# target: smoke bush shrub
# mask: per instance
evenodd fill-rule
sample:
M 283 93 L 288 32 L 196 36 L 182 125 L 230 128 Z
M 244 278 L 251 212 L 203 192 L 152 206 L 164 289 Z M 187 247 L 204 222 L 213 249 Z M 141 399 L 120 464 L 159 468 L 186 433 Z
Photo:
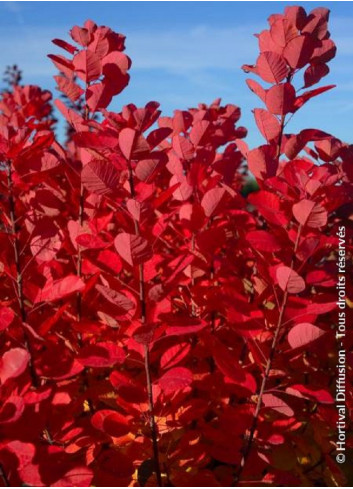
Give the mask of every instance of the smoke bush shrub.
M 67 123 L 67 140 L 63 146 L 55 138 L 51 93 L 34 86 L 21 86 L 17 76 L 10 77 L 10 89 L 2 93 L 0 104 L 1 201 L 0 301 L 1 363 L 0 461 L 2 486 L 205 486 L 270 485 L 275 486 L 346 485 L 350 472 L 335 462 L 337 412 L 334 399 L 337 370 L 337 265 L 338 234 L 346 225 L 347 271 L 351 270 L 353 149 L 350 145 L 318 129 L 306 129 L 297 134 L 288 133 L 290 120 L 310 99 L 332 89 L 333 85 L 314 88 L 327 74 L 336 49 L 328 31 L 329 10 L 317 7 L 308 14 L 300 7 L 286 7 L 284 14 L 271 15 L 268 28 L 258 35 L 260 53 L 255 64 L 242 67 L 253 76 L 246 82 L 260 102 L 253 115 L 265 143 L 252 150 L 245 144 L 246 129 L 239 125 L 240 108 L 218 101 L 187 110 L 176 110 L 171 118 L 162 116 L 157 101 L 140 108 L 130 103 L 118 113 L 107 110 L 112 99 L 128 85 L 131 61 L 125 53 L 125 37 L 91 21 L 71 29 L 71 43 L 57 39 L 52 42 L 66 54 L 49 55 L 59 73 L 54 77 L 62 97 L 54 102 Z M 244 197 L 242 190 L 250 169 L 260 189 Z M 347 314 L 352 306 L 352 287 L 347 283 Z M 353 341 L 347 335 L 344 348 L 350 353 Z M 346 398 L 347 413 L 353 403 L 349 389 Z M 348 435 L 347 450 L 353 445 Z

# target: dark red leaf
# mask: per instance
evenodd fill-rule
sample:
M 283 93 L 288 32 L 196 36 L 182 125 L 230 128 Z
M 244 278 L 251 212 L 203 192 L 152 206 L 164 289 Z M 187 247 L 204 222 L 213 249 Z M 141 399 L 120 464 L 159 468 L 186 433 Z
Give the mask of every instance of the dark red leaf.
M 106 409 L 95 412 L 91 419 L 92 426 L 97 429 L 106 433 L 110 436 L 117 437 L 124 436 L 130 432 L 130 426 L 126 416 L 123 415 L 116 411 Z
M 246 234 L 246 238 L 253 247 L 257 250 L 267 252 L 274 252 L 278 251 L 282 248 L 282 244 L 277 239 L 274 235 L 269 232 L 265 231 L 258 230 L 256 231 L 251 231 Z
M 159 378 L 158 383 L 163 392 L 167 395 L 175 393 L 181 390 L 190 386 L 192 382 L 193 378 L 192 373 L 189 369 L 182 367 L 176 367 L 167 371 L 163 376 Z
M 80 363 L 82 365 L 86 367 L 101 368 L 111 367 L 116 364 L 120 364 L 124 362 L 125 358 L 125 354 L 124 350 L 113 342 L 100 342 L 93 345 L 88 345 L 83 347 L 79 352 L 77 359 Z
M 320 64 L 311 64 L 305 71 L 304 76 L 305 88 L 307 88 L 317 83 L 325 76 L 329 73 L 329 68 L 326 64 L 322 63 L 318 63 Z

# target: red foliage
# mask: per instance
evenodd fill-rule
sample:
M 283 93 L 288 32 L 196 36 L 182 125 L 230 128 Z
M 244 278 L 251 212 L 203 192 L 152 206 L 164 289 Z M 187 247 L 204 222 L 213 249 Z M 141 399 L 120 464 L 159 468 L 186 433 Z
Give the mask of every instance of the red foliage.
M 334 462 L 337 411 L 334 404 L 337 351 L 334 326 L 337 322 L 336 260 L 338 244 L 337 231 L 346 224 L 347 253 L 352 251 L 352 146 L 314 128 L 287 135 L 287 122 L 304 104 L 333 86 L 308 90 L 296 89 L 295 81 L 305 89 L 318 83 L 329 71 L 327 63 L 336 53 L 327 28 L 329 11 L 318 7 L 308 14 L 300 7 L 287 7 L 284 14 L 269 17 L 269 28 L 258 35 L 260 54 L 255 65 L 243 69 L 260 77 L 269 87 L 248 79 L 248 85 L 265 106 L 254 110 L 255 122 L 267 143 L 250 151 L 243 139 L 247 130 L 237 125 L 241 110 L 235 105 L 222 106 L 220 100 L 185 111 L 175 110 L 173 117 L 162 117 L 156 101 L 139 108 L 130 103 L 119 113 L 107 111 L 109 103 L 129 82 L 130 59 L 124 54 L 124 36 L 90 21 L 71 30 L 72 44 L 58 39 L 52 42 L 67 53 L 49 56 L 61 74 L 54 77 L 65 100 L 55 102 L 70 127 L 65 147 L 56 142 L 50 94 L 37 87 L 16 85 L 2 94 L 0 104 L 1 199 L 0 304 L 1 365 L 0 458 L 2 485 L 59 486 L 132 486 L 327 485 L 345 485 L 348 475 Z M 242 190 L 247 173 L 247 165 L 258 181 L 260 189 L 244 198 Z M 351 308 L 352 288 L 347 283 L 347 304 Z M 347 411 L 352 407 L 351 393 L 347 392 Z M 347 336 L 346 349 L 351 352 L 352 340 Z

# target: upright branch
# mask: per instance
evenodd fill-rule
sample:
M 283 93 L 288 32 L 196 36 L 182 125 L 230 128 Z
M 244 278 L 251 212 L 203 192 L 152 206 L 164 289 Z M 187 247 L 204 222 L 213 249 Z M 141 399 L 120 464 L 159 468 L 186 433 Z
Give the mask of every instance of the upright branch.
M 12 164 L 9 159 L 8 164 L 8 177 L 7 184 L 8 182 L 9 200 L 9 212 L 12 235 L 14 254 L 15 265 L 16 271 L 16 289 L 18 300 L 21 318 L 23 322 L 26 322 L 27 317 L 24 300 L 23 289 L 23 280 L 20 259 L 20 246 L 18 236 L 18 228 L 17 219 L 15 211 L 15 202 L 13 190 Z
M 246 442 L 245 448 L 243 448 L 241 461 L 238 469 L 235 475 L 235 484 L 239 481 L 246 462 L 250 454 L 257 426 L 262 403 L 263 396 L 270 373 L 275 355 L 279 336 L 282 326 L 283 317 L 288 297 L 288 291 L 286 290 L 283 295 L 282 302 L 280 306 L 279 314 L 270 350 L 269 356 L 267 360 L 265 369 L 259 391 L 257 395 L 257 401 L 252 422 Z M 278 162 L 281 154 L 281 145 L 285 123 L 285 117 L 283 114 L 280 119 L 280 132 L 278 136 L 277 156 L 276 157 Z M 294 262 L 294 258 L 299 241 L 299 233 L 298 231 L 297 239 L 292 260 L 291 267 L 292 269 Z
M 329 38 L 327 27 L 329 13 L 328 9 L 317 9 L 308 18 L 303 7 L 287 7 L 283 15 L 269 17 L 270 30 L 263 31 L 258 35 L 260 52 L 255 65 L 243 65 L 244 71 L 253 73 L 272 86 L 267 90 L 254 80 L 247 80 L 250 89 L 265 103 L 266 109 L 255 109 L 254 114 L 257 125 L 267 144 L 247 152 L 247 157 L 249 168 L 258 180 L 261 188 L 273 193 L 273 198 L 280 201 L 275 189 L 280 187 L 267 185 L 267 180 L 278 176 L 286 163 L 279 160 L 282 153 L 289 159 L 295 158 L 302 149 L 311 141 L 321 137 L 320 131 L 303 131 L 297 136 L 283 134 L 286 123 L 286 115 L 291 114 L 288 120 L 306 103 L 313 97 L 332 88 L 332 85 L 316 90 L 309 90 L 299 95 L 292 83 L 293 78 L 302 68 L 307 67 L 304 76 L 304 88 L 311 87 L 330 71 L 325 64 L 335 55 L 335 45 Z M 298 277 L 299 288 L 293 288 L 292 293 L 300 292 L 305 289 L 305 282 L 293 269 L 302 227 L 306 222 L 293 205 L 293 214 L 299 224 L 290 267 L 280 266 L 286 279 L 281 281 L 277 278 L 278 284 L 283 291 L 282 301 L 279 305 L 279 313 L 257 398 L 253 419 L 243 447 L 241 461 L 235 475 L 234 484 L 239 482 L 252 449 L 267 384 L 276 353 L 289 293 L 289 277 L 293 274 Z M 324 220 L 312 226 L 315 227 L 325 224 Z M 279 32 L 284 34 L 280 40 Z
M 273 337 L 269 355 L 266 364 L 259 391 L 257 395 L 257 400 L 252 422 L 248 435 L 246 439 L 246 444 L 242 452 L 242 456 L 240 464 L 235 476 L 235 483 L 239 482 L 246 463 L 252 449 L 254 438 L 258 423 L 260 412 L 263 402 L 263 397 L 270 374 L 277 349 L 277 347 L 283 325 L 283 319 L 288 299 L 288 289 L 286 289 L 283 294 L 282 301 L 280 305 L 278 318 Z M 292 271 L 295 263 L 295 258 L 300 240 L 300 236 L 302 231 L 302 227 L 300 224 L 298 227 L 296 239 L 294 246 L 290 268 Z
M 151 432 L 152 445 L 153 449 L 153 459 L 155 472 L 158 486 L 162 488 L 163 484 L 159 457 L 158 436 L 158 430 L 154 412 L 154 404 L 152 380 L 151 376 L 150 353 L 149 346 L 145 342 L 144 347 L 144 363 L 146 378 L 146 383 L 148 400 L 149 418 L 149 424 Z M 144 269 L 143 263 L 139 263 L 138 268 L 139 294 L 140 308 L 140 316 L 141 326 L 146 325 L 146 314 L 147 312 L 145 290 Z M 129 183 L 131 196 L 134 200 L 136 197 L 134 182 L 133 170 L 130 160 L 128 163 L 129 179 Z M 138 221 L 134 219 L 135 234 L 140 237 L 140 227 Z
M 79 229 L 81 232 L 84 222 L 84 215 L 85 195 L 85 191 L 81 177 L 80 180 L 80 191 L 79 198 L 78 221 Z M 80 245 L 78 243 L 77 248 L 77 275 L 80 279 L 82 276 L 82 250 Z M 82 316 L 82 293 L 80 290 L 77 294 L 77 301 L 76 305 L 77 311 L 77 320 L 81 322 Z M 89 107 L 85 106 L 84 114 L 84 118 L 86 122 L 89 120 Z M 86 91 L 88 87 L 88 83 L 86 89 Z
M 16 283 L 16 291 L 21 319 L 23 323 L 27 323 L 27 313 L 25 305 L 25 300 L 23 290 L 23 274 L 20 256 L 20 249 L 18 219 L 15 208 L 15 202 L 13 182 L 13 173 L 11 160 L 8 160 L 7 165 L 8 172 L 7 173 L 7 181 L 9 196 L 9 215 L 12 235 L 12 239 L 14 254 L 14 258 L 16 273 L 15 281 Z M 31 357 L 29 364 L 32 382 L 35 387 L 39 386 L 38 378 L 33 363 L 33 354 L 26 330 L 24 330 L 24 334 L 26 347 Z

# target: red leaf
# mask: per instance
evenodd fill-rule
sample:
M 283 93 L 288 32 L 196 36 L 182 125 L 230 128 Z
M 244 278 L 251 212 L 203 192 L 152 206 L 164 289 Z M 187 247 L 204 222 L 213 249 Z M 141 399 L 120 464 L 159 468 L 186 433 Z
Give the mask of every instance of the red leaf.
M 322 63 L 318 64 L 311 64 L 305 71 L 304 76 L 305 88 L 307 88 L 317 83 L 325 76 L 330 72 L 329 68 L 326 64 Z
M 71 54 L 75 54 L 78 49 L 74 46 L 60 39 L 54 39 L 53 38 L 52 43 L 60 47 L 65 50 Z
M 67 277 L 53 281 L 54 280 L 48 280 L 45 285 L 43 289 L 39 290 L 34 302 L 35 304 L 43 301 L 48 302 L 52 302 L 61 299 L 66 296 L 76 292 L 82 291 L 84 289 L 85 285 L 81 278 L 75 275 L 68 275 Z
M 88 345 L 83 347 L 79 352 L 77 359 L 81 365 L 87 367 L 102 368 L 111 367 L 116 364 L 120 364 L 124 362 L 125 358 L 125 354 L 124 350 L 113 342 L 100 342 L 93 345 Z
M 204 144 L 204 141 L 207 134 L 207 131 L 210 126 L 210 122 L 205 120 L 201 120 L 203 121 L 197 121 L 193 126 L 190 132 L 190 140 L 195 147 Z
M 95 412 L 91 419 L 91 423 L 93 427 L 101 431 L 106 433 L 110 436 L 117 437 L 124 436 L 130 432 L 130 428 L 129 423 L 126 416 L 123 415 L 116 411 L 106 409 Z
M 15 316 L 15 314 L 13 310 L 7 307 L 2 306 L 0 309 L 0 332 L 6 329 L 12 322 Z
M 284 50 L 283 55 L 286 59 L 291 68 L 295 69 L 299 69 L 303 67 L 308 63 L 309 63 L 314 49 L 314 45 L 311 37 L 307 35 L 300 35 L 289 41 Z
M 81 180 L 83 185 L 91 192 L 101 195 L 107 195 L 112 193 L 118 188 L 120 177 L 120 173 L 110 161 L 104 160 L 93 160 L 86 164 L 81 173 Z
M 99 132 L 94 132 L 84 131 L 82 132 L 76 132 L 73 137 L 74 141 L 79 147 L 97 149 L 97 150 L 114 149 L 118 146 L 118 137 L 107 134 L 101 131 Z M 100 159 L 97 161 L 105 161 Z
M 114 487 L 119 486 L 123 487 L 128 486 L 133 476 L 135 469 L 131 455 L 127 456 L 123 454 L 121 450 L 117 450 L 115 448 L 107 448 L 106 450 L 102 450 L 97 458 L 97 464 L 96 473 L 94 481 L 94 485 L 98 487 Z
M 4 424 L 13 423 L 17 421 L 21 416 L 25 408 L 25 403 L 23 397 L 10 395 L 3 403 L 0 409 L 0 425 Z
M 84 91 L 79 85 L 64 76 L 55 76 L 54 78 L 56 81 L 58 86 L 58 90 L 59 90 L 63 93 L 73 102 L 77 101 L 82 95 Z
M 110 246 L 110 243 L 108 243 L 101 238 L 97 235 L 93 235 L 88 233 L 83 233 L 76 237 L 76 240 L 77 244 L 87 249 L 101 249 Z
M 257 35 L 260 52 L 264 52 L 268 51 L 275 52 L 280 55 L 282 55 L 283 49 L 283 47 L 276 43 L 272 38 L 271 34 L 269 30 L 263 30 Z
M 294 106 L 295 110 L 297 110 L 301 107 L 309 100 L 314 97 L 331 89 L 336 87 L 336 85 L 330 85 L 328 86 L 322 87 L 312 90 L 305 92 L 300 96 L 295 99 Z
M 140 159 L 149 154 L 150 148 L 145 138 L 137 133 L 138 132 L 130 128 L 124 128 L 119 135 L 119 146 L 123 154 L 127 160 L 136 159 Z
M 295 384 L 287 388 L 285 391 L 292 395 L 298 395 L 304 398 L 309 399 L 313 398 L 318 402 L 322 404 L 332 404 L 335 402 L 332 396 L 329 391 L 322 389 L 315 390 L 311 389 L 306 386 L 299 384 Z
M 322 404 L 334 404 L 335 401 L 330 392 L 324 389 L 320 389 L 314 390 L 315 389 L 310 389 L 304 385 L 296 384 L 286 388 L 286 392 L 293 396 L 303 397 L 305 399 L 309 399 L 313 398 L 318 402 Z
M 259 230 L 257 231 L 251 231 L 246 234 L 246 238 L 252 246 L 256 249 L 260 251 L 269 252 L 274 252 L 279 251 L 282 247 L 281 243 L 277 239 L 274 235 L 266 231 Z
M 128 311 L 134 308 L 134 304 L 128 297 L 121 293 L 111 289 L 105 286 L 97 284 L 96 289 L 110 302 L 124 311 Z
M 293 214 L 297 221 L 303 226 L 314 228 L 319 228 L 326 225 L 327 221 L 327 211 L 320 205 L 308 199 L 304 199 L 299 202 L 293 205 Z
M 284 83 L 282 84 L 273 86 L 267 91 L 266 98 L 266 105 L 269 111 L 274 114 L 281 115 L 285 115 L 290 112 L 294 111 L 295 94 L 295 90 L 293 86 L 289 83 Z
M 302 30 L 302 29 L 305 25 L 307 20 L 307 16 L 304 8 L 300 6 L 289 6 L 285 8 L 285 16 L 296 26 L 298 30 Z
M 297 155 L 305 146 L 308 142 L 313 141 L 323 140 L 331 137 L 330 135 L 322 131 L 317 130 L 313 129 L 306 129 L 302 131 L 297 135 L 294 135 L 289 138 L 286 143 L 284 148 L 286 156 L 290 159 L 294 159 Z
M 140 160 L 137 165 L 135 169 L 135 173 L 138 179 L 144 182 L 149 182 L 153 180 L 157 173 L 157 171 L 161 166 L 162 160 L 161 155 L 155 155 L 152 152 L 153 159 Z
M 121 271 L 122 267 L 122 262 L 120 258 L 114 251 L 108 250 L 104 250 L 99 253 L 99 254 L 97 258 L 97 263 L 102 267 L 114 272 L 114 274 L 118 274 Z
M 165 394 L 171 394 L 188 387 L 191 385 L 193 379 L 192 372 L 186 368 L 182 367 L 176 367 L 167 371 L 163 376 L 159 378 L 158 383 L 160 387 Z
M 29 486 L 44 486 L 39 473 L 39 468 L 38 464 L 33 464 L 33 459 L 36 453 L 36 449 L 35 445 L 27 441 L 23 442 L 16 440 L 10 440 L 6 445 L 6 449 L 15 457 L 16 463 L 16 469 L 21 480 L 26 482 Z
M 92 112 L 96 112 L 97 110 L 104 109 L 109 105 L 113 97 L 113 93 L 109 90 L 109 86 L 105 83 L 96 83 L 90 85 L 86 92 L 86 102 L 88 107 Z
M 83 50 L 74 56 L 73 60 L 73 64 L 78 77 L 86 83 L 88 83 L 98 79 L 101 74 L 101 63 L 99 57 L 93 52 L 88 49 L 87 50 Z
M 248 198 L 250 203 L 258 208 L 262 216 L 266 218 L 270 222 L 279 225 L 284 225 L 289 221 L 282 209 L 281 202 L 280 198 L 275 194 L 273 192 L 269 192 L 265 190 L 262 190 L 255 193 L 251 193 Z
M 51 487 L 90 487 L 94 475 L 92 469 L 85 466 L 76 465 L 73 469 L 71 469 L 67 472 L 58 480 L 51 484 Z
M 278 283 L 280 287 L 283 291 L 287 291 L 292 294 L 301 293 L 305 288 L 305 282 L 303 278 L 299 276 L 297 272 L 290 268 L 286 266 L 279 266 L 276 271 L 276 275 Z
M 32 240 L 30 244 L 30 248 L 32 253 L 35 257 L 38 262 L 43 262 L 52 260 L 57 254 L 61 247 L 62 240 L 55 227 L 51 228 L 48 222 L 43 223 L 47 226 L 47 230 L 37 230 L 42 234 L 35 235 Z
M 184 318 L 180 319 L 176 318 L 170 325 L 169 323 L 166 333 L 167 336 L 177 336 L 186 334 L 187 335 L 191 334 L 196 333 L 206 328 L 207 324 L 206 322 L 191 318 Z
M 265 393 L 262 398 L 263 403 L 266 408 L 270 408 L 286 416 L 291 417 L 295 414 L 292 408 L 283 400 L 281 398 L 270 393 Z
M 173 137 L 172 144 L 174 150 L 179 157 L 180 158 L 184 160 L 191 160 L 194 156 L 194 154 L 195 150 L 193 145 L 189 140 L 182 136 L 178 135 Z
M 193 192 L 193 186 L 189 183 L 187 178 L 183 175 L 173 175 L 173 176 L 170 181 L 170 186 L 172 187 L 176 187 L 176 189 L 173 193 L 173 195 L 176 200 L 185 201 L 189 199 Z
M 21 375 L 26 369 L 29 363 L 30 359 L 30 355 L 26 349 L 20 348 L 13 348 L 4 353 L 0 361 L 0 380 L 2 385 L 9 379 L 15 378 Z
M 219 205 L 225 193 L 225 189 L 223 188 L 217 187 L 207 191 L 204 195 L 201 201 L 201 205 L 203 208 L 206 216 L 209 217 L 213 214 Z
M 292 349 L 299 348 L 309 344 L 321 337 L 326 332 L 311 323 L 301 323 L 296 325 L 289 331 L 288 336 L 288 342 Z
M 128 376 L 120 372 L 115 370 L 110 375 L 109 379 L 112 385 L 117 391 L 118 395 L 128 402 L 137 403 L 143 403 L 146 401 L 147 397 L 146 393 L 143 387 L 136 381 L 135 381 Z
M 140 202 L 135 199 L 128 199 L 126 203 L 126 207 L 130 214 L 133 218 L 135 220 L 138 222 L 140 221 L 141 213 L 143 209 L 143 207 Z
M 73 78 L 74 67 L 73 63 L 69 60 L 63 56 L 59 55 L 53 55 L 49 54 L 48 56 L 52 61 L 59 71 L 69 78 Z
M 114 51 L 104 57 L 103 61 L 102 70 L 104 77 L 104 81 L 112 95 L 116 95 L 120 93 L 127 86 L 129 82 L 129 75 L 127 72 L 130 67 L 131 63 L 130 59 L 124 54 L 120 52 Z
M 212 355 L 217 366 L 222 373 L 224 375 L 230 379 L 235 382 L 240 383 L 244 382 L 245 378 L 245 372 L 239 364 L 237 358 L 231 352 L 217 337 L 209 335 L 205 335 L 203 339 L 211 354 Z
M 187 356 L 191 349 L 191 344 L 184 342 L 179 343 L 167 349 L 163 354 L 160 361 L 161 368 L 165 369 L 173 367 L 179 363 Z
M 285 18 L 278 18 L 271 26 L 270 33 L 272 39 L 275 43 L 283 48 L 295 37 L 297 36 L 298 32 L 295 26 L 289 19 Z
M 275 176 L 277 172 L 278 164 L 278 160 L 275 152 L 276 150 L 274 146 L 267 145 L 263 145 L 248 152 L 247 158 L 248 164 L 250 170 L 256 178 L 261 180 L 269 178 Z
M 326 36 L 327 32 L 327 25 L 328 15 L 326 12 L 323 16 L 323 11 L 329 12 L 327 9 L 319 8 L 314 10 L 308 15 L 306 23 L 302 30 L 302 33 L 308 33 L 317 38 L 322 40 Z
M 152 250 L 147 240 L 140 236 L 123 232 L 117 235 L 114 241 L 115 248 L 119 254 L 126 262 L 132 266 L 140 264 L 150 259 L 152 255 Z
M 281 130 L 280 124 L 277 118 L 272 114 L 266 110 L 262 109 L 254 109 L 254 114 L 256 123 L 261 133 L 268 142 L 277 141 Z
M 172 132 L 172 128 L 163 127 L 155 130 L 150 133 L 147 137 L 147 141 L 151 149 L 152 149 L 160 145 L 160 143 L 166 139 Z
M 87 128 L 85 124 L 85 122 L 82 116 L 73 110 L 66 107 L 64 103 L 60 100 L 55 100 L 55 104 L 58 109 L 73 128 L 77 131 L 81 131 L 87 130 Z
M 279 84 L 288 74 L 288 68 L 283 57 L 278 54 L 274 52 L 269 51 L 261 53 L 257 60 L 257 64 L 256 64 L 258 75 L 265 81 L 269 83 L 274 83 Z
M 91 42 L 92 38 L 91 33 L 86 28 L 82 28 L 78 26 L 75 26 L 71 29 L 70 34 L 73 40 L 82 46 L 85 47 Z
M 334 43 L 331 39 L 326 39 L 322 41 L 320 46 L 315 48 L 313 54 L 311 61 L 317 63 L 326 63 L 330 61 L 331 59 L 335 57 L 336 53 L 336 47 Z
M 252 92 L 256 94 L 264 103 L 265 101 L 266 95 L 266 91 L 259 83 L 254 80 L 250 79 L 247 79 L 246 82 Z

